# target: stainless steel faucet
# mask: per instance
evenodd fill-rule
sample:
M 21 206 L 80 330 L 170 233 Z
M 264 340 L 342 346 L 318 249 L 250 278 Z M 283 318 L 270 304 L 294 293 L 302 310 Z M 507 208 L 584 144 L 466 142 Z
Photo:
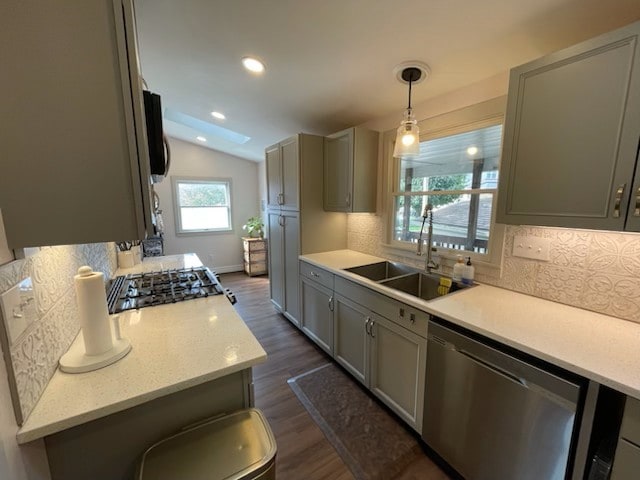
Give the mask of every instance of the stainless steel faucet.
M 432 248 L 433 226 L 433 205 L 429 203 L 424 208 L 422 216 L 423 220 L 417 246 L 417 255 L 422 255 L 422 239 L 424 226 L 427 218 L 429 221 L 427 236 L 427 256 L 425 262 L 425 269 L 427 273 L 431 273 L 431 270 L 436 270 L 439 268 L 439 264 L 432 259 Z

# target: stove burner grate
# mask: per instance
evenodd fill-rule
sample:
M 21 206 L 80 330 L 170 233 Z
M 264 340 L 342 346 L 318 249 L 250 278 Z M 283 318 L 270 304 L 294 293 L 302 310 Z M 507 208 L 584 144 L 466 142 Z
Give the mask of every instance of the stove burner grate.
M 126 310 L 179 302 L 214 295 L 225 294 L 232 304 L 236 303 L 235 296 L 227 289 L 223 289 L 219 282 L 216 274 L 205 267 L 169 270 L 164 271 L 140 273 L 117 277 L 112 283 L 107 296 L 109 313 L 116 313 Z

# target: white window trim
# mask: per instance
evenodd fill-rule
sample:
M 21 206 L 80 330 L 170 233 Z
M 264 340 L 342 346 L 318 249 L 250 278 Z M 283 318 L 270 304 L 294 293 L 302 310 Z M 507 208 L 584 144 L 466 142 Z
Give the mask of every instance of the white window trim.
M 424 141 L 465 132 L 470 130 L 479 129 L 493 125 L 504 124 L 504 118 L 506 106 L 506 97 L 500 97 L 424 120 L 419 122 L 420 134 L 420 141 Z M 399 160 L 393 157 L 396 133 L 395 129 L 383 133 L 383 154 L 387 165 L 386 186 L 384 203 L 386 207 L 386 242 L 382 246 L 389 252 L 415 261 L 417 249 L 404 242 L 393 240 L 395 208 L 395 199 L 398 193 L 399 177 Z M 503 251 L 505 226 L 495 222 L 498 192 L 496 188 L 493 198 L 491 223 L 488 246 L 489 254 L 482 254 L 438 247 L 437 252 L 445 266 L 451 266 L 455 263 L 457 255 L 462 254 L 466 257 L 470 257 L 473 263 L 491 269 L 500 269 Z
M 184 176 L 171 176 L 173 199 L 174 210 L 175 228 L 177 236 L 193 236 L 217 234 L 226 234 L 233 232 L 232 211 L 233 207 L 232 202 L 232 179 L 223 177 L 206 177 Z M 179 204 L 178 185 L 179 182 L 188 183 L 201 183 L 205 184 L 214 183 L 223 183 L 227 184 L 228 203 L 228 215 L 229 227 L 220 229 L 183 230 L 182 226 L 181 209 L 181 205 Z

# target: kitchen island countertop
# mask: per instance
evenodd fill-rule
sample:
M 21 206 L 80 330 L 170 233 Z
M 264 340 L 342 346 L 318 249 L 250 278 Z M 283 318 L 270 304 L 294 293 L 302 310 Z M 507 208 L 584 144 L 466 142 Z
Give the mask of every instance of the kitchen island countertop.
M 266 353 L 224 294 L 177 303 L 126 311 L 119 314 L 122 336 L 131 340 L 132 350 L 128 355 L 114 364 L 92 372 L 77 374 L 64 373 L 57 369 L 37 404 L 17 434 L 18 443 L 25 443 L 147 402 L 251 367 L 266 360 Z M 143 263 L 132 268 L 118 270 L 117 274 L 124 274 L 178 268 L 196 267 L 201 265 L 197 256 L 191 254 L 145 258 Z M 73 342 L 82 341 L 78 336 Z
M 382 261 L 386 259 L 348 250 L 302 255 L 300 259 L 329 270 L 336 274 L 477 333 L 634 397 L 640 400 L 640 324 L 500 288 L 482 284 L 430 301 L 426 301 L 382 285 L 344 270 L 356 266 Z

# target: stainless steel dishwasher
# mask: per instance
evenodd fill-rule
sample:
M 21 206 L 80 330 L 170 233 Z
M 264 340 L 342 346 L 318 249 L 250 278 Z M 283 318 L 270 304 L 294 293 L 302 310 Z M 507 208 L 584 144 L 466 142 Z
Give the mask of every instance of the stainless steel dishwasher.
M 468 480 L 554 480 L 569 477 L 568 468 L 577 409 L 580 396 L 580 386 L 434 322 L 430 322 L 428 338 L 424 420 L 422 436 L 426 443 Z

